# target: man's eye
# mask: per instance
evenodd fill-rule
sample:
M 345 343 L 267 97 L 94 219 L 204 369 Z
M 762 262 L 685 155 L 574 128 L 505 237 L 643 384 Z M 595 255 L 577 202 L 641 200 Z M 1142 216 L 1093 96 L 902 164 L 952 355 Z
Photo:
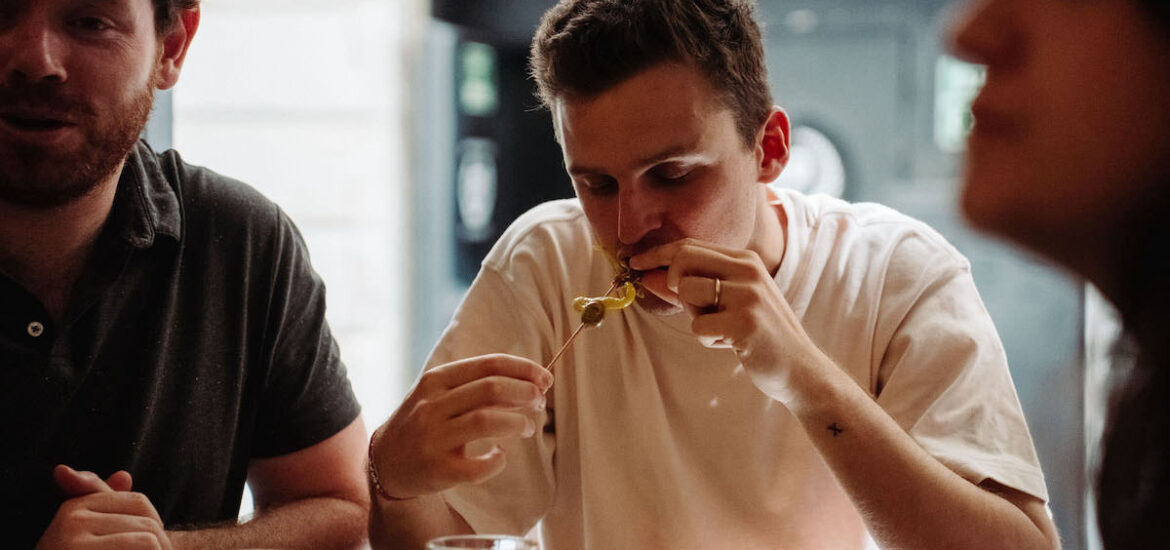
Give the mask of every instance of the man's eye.
M 691 169 L 678 169 L 672 168 L 670 169 L 662 169 L 654 172 L 655 177 L 660 181 L 666 183 L 672 183 L 676 184 L 686 182 L 693 172 Z
M 82 17 L 75 20 L 73 26 L 81 30 L 91 32 L 101 32 L 110 29 L 112 26 L 102 19 L 97 17 Z
M 596 177 L 582 178 L 583 187 L 594 193 L 604 193 L 616 189 L 617 185 L 617 182 L 615 178 L 608 176 L 598 176 Z

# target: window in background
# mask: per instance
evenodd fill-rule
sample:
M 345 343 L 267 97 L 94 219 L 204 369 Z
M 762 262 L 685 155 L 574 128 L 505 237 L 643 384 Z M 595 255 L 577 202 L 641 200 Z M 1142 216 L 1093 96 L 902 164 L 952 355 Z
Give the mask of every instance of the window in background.
M 407 338 L 406 281 L 409 182 L 404 157 L 403 75 L 402 56 L 407 17 L 421 17 L 420 1 L 390 2 L 382 0 L 204 0 L 202 22 L 174 96 L 173 145 L 189 161 L 251 184 L 280 205 L 298 225 L 308 245 L 315 268 L 328 285 L 328 317 L 371 431 L 399 402 L 409 381 L 404 344 Z

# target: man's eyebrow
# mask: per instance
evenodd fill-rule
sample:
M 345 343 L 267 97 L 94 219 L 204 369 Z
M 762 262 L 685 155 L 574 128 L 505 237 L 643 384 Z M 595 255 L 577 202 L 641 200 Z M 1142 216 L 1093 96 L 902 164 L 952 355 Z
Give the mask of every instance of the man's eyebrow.
M 654 165 L 671 158 L 690 155 L 697 149 L 697 143 L 685 143 L 683 144 L 676 144 L 642 158 L 635 162 L 635 166 L 642 167 Z M 567 167 L 569 174 L 575 176 L 605 174 L 604 170 L 599 169 L 584 165 L 573 164 Z
M 77 3 L 80 5 L 103 8 L 121 8 L 126 7 L 127 3 L 125 0 L 85 0 Z
M 638 160 L 636 166 L 648 166 L 653 165 L 674 157 L 686 156 L 691 154 L 699 147 L 697 142 L 677 144 Z

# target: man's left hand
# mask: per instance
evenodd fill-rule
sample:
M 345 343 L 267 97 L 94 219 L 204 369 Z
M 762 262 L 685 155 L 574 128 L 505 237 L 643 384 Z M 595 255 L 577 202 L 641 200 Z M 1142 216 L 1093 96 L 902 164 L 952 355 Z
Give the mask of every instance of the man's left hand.
M 753 251 L 728 248 L 688 238 L 656 247 L 629 259 L 631 268 L 645 272 L 642 277 L 642 286 L 666 301 L 680 305 L 692 316 L 692 331 L 706 347 L 732 347 L 758 388 L 785 404 L 795 397 L 794 388 L 801 377 L 814 375 L 816 369 L 824 368 L 832 363 L 810 338 L 758 255 Z

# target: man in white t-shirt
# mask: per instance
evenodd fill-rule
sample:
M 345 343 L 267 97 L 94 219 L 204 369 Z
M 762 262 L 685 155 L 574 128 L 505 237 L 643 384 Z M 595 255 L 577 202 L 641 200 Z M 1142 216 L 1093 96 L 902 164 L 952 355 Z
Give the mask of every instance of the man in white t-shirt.
M 495 246 L 415 387 L 371 442 L 372 541 L 376 548 L 418 548 L 427 538 L 463 532 L 525 534 L 539 524 L 545 549 L 732 548 L 861 549 L 869 533 L 882 547 L 935 549 L 1054 548 L 1060 544 L 1045 509 L 1045 486 L 997 335 L 973 285 L 967 261 L 929 227 L 883 207 L 767 190 L 787 162 L 789 123 L 768 93 L 759 34 L 750 3 L 736 0 L 564 0 L 546 15 L 533 43 L 532 67 L 579 198 L 541 205 L 518 219 Z M 615 276 L 611 256 L 644 273 L 636 306 L 608 313 L 601 327 L 584 329 L 550 375 L 542 369 L 581 322 L 572 298 L 605 293 Z M 493 444 L 486 453 L 470 450 L 482 438 Z

